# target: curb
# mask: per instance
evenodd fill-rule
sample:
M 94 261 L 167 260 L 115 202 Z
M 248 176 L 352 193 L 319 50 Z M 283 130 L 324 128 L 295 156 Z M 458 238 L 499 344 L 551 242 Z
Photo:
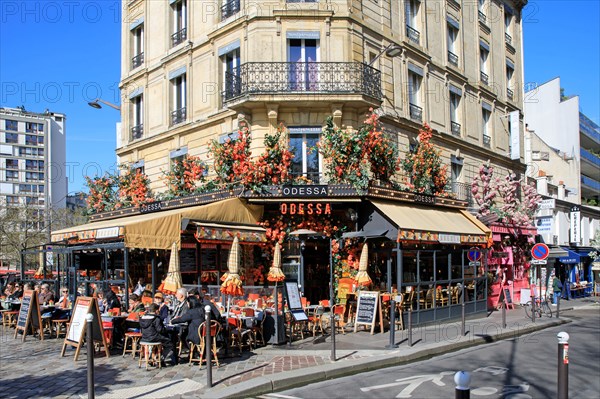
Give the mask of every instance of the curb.
M 548 328 L 572 322 L 563 318 L 538 325 L 529 325 L 522 328 L 517 323 L 516 330 L 504 332 L 491 336 L 477 336 L 469 340 L 435 347 L 400 356 L 398 350 L 386 354 L 353 360 L 343 363 L 333 363 L 316 366 L 309 369 L 300 369 L 259 377 L 223 388 L 212 388 L 206 391 L 201 397 L 218 399 L 225 398 L 246 398 L 293 388 L 311 383 L 318 382 L 374 370 L 406 364 L 428 359 L 435 356 L 456 351 L 467 348 L 517 337 Z

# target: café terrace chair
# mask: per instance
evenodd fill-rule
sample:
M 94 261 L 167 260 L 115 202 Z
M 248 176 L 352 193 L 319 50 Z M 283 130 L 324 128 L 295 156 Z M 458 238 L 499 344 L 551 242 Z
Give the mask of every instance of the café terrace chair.
M 346 323 L 344 321 L 345 306 L 340 304 L 337 304 L 333 306 L 335 328 L 340 330 L 341 331 L 344 336 L 345 334 L 345 327 Z
M 404 311 L 413 310 L 413 306 L 415 294 L 415 290 L 414 289 L 409 292 L 405 294 L 403 294 L 402 309 Z
M 448 297 L 448 292 L 444 293 L 442 289 L 441 288 L 437 288 L 436 291 L 436 301 L 439 306 L 447 306 L 449 298 Z
M 200 339 L 200 345 L 197 345 L 191 342 L 190 343 L 190 353 L 189 362 L 190 366 L 193 362 L 199 362 L 200 367 L 206 355 L 206 345 L 205 341 L 206 333 L 206 322 L 204 322 L 198 327 L 198 332 Z M 219 333 L 221 329 L 220 323 L 216 320 L 211 320 L 210 326 L 211 342 L 211 354 L 212 352 L 211 360 L 216 363 L 217 369 L 219 366 L 219 361 L 217 353 L 217 347 L 216 338 Z M 194 357 L 194 353 L 197 351 L 199 355 L 198 357 Z
M 419 300 L 419 304 L 421 309 L 428 309 L 433 307 L 434 295 L 434 290 L 433 288 L 429 288 L 426 292 L 425 296 L 421 297 Z
M 324 334 L 323 320 L 324 310 L 323 306 L 319 306 L 309 312 L 308 317 L 308 326 L 312 331 L 313 337 L 315 337 L 317 329 L 321 332 L 319 333 Z
M 158 343 L 153 342 L 141 341 L 139 342 L 140 348 L 140 356 L 138 364 L 138 367 L 141 367 L 144 361 L 146 370 L 148 370 L 148 366 L 151 364 L 160 369 L 162 368 L 162 364 L 161 360 L 162 354 L 162 344 L 157 342 Z

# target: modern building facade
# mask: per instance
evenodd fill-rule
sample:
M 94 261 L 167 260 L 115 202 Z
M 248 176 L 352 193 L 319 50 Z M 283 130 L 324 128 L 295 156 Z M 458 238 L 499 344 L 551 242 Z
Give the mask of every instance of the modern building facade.
M 442 150 L 445 163 L 449 164 L 455 193 L 459 198 L 469 199 L 468 183 L 481 164 L 489 159 L 499 174 L 511 170 L 519 174 L 524 172 L 522 145 L 522 43 L 521 10 L 526 2 L 520 1 L 366 1 L 327 0 L 317 1 L 264 1 L 234 0 L 207 2 L 183 0 L 164 2 L 136 0 L 123 2 L 125 21 L 122 28 L 122 133 L 117 144 L 119 162 L 141 167 L 151 180 L 153 190 L 162 192 L 161 171 L 168 168 L 172 159 L 188 154 L 208 160 L 208 143 L 236 131 L 240 117 L 248 121 L 257 155 L 261 149 L 264 135 L 283 123 L 290 132 L 290 145 L 296 150 L 295 173 L 318 176 L 323 167 L 318 153 L 310 150 L 317 142 L 326 118 L 331 115 L 337 126 L 350 129 L 360 126 L 369 107 L 377 109 L 391 138 L 398 141 L 400 150 L 406 151 L 422 123 L 427 122 L 435 131 L 434 141 Z
M 64 208 L 67 192 L 67 178 L 65 174 L 66 148 L 66 118 L 64 114 L 47 111 L 43 113 L 28 112 L 22 108 L 0 108 L 0 212 L 7 212 L 11 207 L 26 210 L 36 225 L 27 227 L 37 231 L 45 231 L 50 209 Z M 4 248 L 1 253 L 7 254 Z

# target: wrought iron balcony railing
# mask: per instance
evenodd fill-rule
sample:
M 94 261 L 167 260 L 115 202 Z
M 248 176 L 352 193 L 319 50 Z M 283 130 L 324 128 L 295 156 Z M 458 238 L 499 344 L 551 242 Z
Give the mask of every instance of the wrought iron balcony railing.
M 132 58 L 132 69 L 134 69 L 142 65 L 144 61 L 144 53 L 142 52 L 137 55 L 133 57 Z
M 240 11 L 240 0 L 227 0 L 221 7 L 221 19 L 224 20 Z
M 466 201 L 471 207 L 473 204 L 472 194 L 471 192 L 470 185 L 471 184 L 453 181 L 451 183 L 451 188 L 455 198 L 459 200 Z
M 483 142 L 484 146 L 489 147 L 490 147 L 491 143 L 491 136 L 487 135 L 488 134 L 483 134 Z
M 183 28 L 171 35 L 172 44 L 172 48 L 173 47 L 186 40 L 187 38 L 187 28 Z
M 171 112 L 171 126 L 184 122 L 186 119 L 186 107 L 183 107 L 178 109 Z
M 456 66 L 458 66 L 458 61 L 459 59 L 457 55 L 450 51 L 448 51 L 448 61 L 452 64 Z
M 487 21 L 487 17 L 486 16 L 482 11 L 478 11 L 478 16 L 479 22 L 485 25 L 486 25 Z
M 257 94 L 312 93 L 319 94 L 360 94 L 381 100 L 381 74 L 378 70 L 360 62 L 297 62 L 249 62 L 241 65 L 225 73 L 224 102 L 230 101 L 242 95 Z
M 507 89 L 507 97 L 509 100 L 513 100 L 514 94 L 513 90 L 512 90 L 508 88 Z
M 406 33 L 408 38 L 412 41 L 417 44 L 420 44 L 420 32 L 412 27 L 407 25 L 406 28 Z
M 422 121 L 422 108 L 418 106 L 413 104 L 409 104 L 409 108 L 410 118 L 413 120 L 420 121 L 418 122 Z
M 132 140 L 134 140 L 141 139 L 143 136 L 143 124 L 139 124 L 137 125 L 132 127 L 131 130 L 131 134 Z
M 489 77 L 485 72 L 481 71 L 480 72 L 480 81 L 486 85 L 490 84 L 489 83 Z
M 512 45 L 512 36 L 507 33 L 505 33 L 505 42 L 510 45 Z
M 461 134 L 461 126 L 460 124 L 453 121 L 451 121 L 451 130 L 452 134 L 456 136 L 460 136 Z

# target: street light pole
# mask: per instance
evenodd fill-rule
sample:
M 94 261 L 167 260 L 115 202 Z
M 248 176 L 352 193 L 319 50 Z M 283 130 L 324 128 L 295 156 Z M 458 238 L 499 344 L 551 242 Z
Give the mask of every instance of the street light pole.
M 333 272 L 334 273 L 332 254 L 332 239 L 330 236 L 329 241 L 329 253 L 330 275 L 330 315 L 331 337 L 332 344 L 331 351 L 331 360 L 336 362 L 336 351 L 335 328 L 334 300 Z

